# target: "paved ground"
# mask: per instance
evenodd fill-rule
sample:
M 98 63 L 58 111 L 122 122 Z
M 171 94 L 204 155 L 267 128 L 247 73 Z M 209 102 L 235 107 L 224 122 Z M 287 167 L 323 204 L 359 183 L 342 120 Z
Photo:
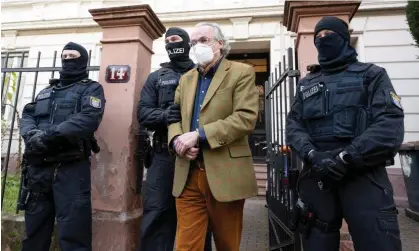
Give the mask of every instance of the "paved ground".
M 404 209 L 399 209 L 399 222 L 403 247 L 403 251 L 419 251 L 419 223 L 416 222 L 405 216 Z
M 242 237 L 240 251 L 264 251 L 268 250 L 268 216 L 267 209 L 265 206 L 266 203 L 264 199 L 249 199 L 251 200 L 246 200 L 244 214 L 244 221 Z M 213 242 L 213 251 L 217 251 L 216 250 L 215 246 Z
M 252 199 L 245 202 L 244 223 L 241 247 L 239 251 L 264 251 L 268 250 L 268 223 L 267 208 L 265 208 L 265 201 L 262 199 Z M 399 221 L 403 246 L 403 251 L 419 251 L 419 223 L 413 221 L 405 216 L 403 209 L 399 209 Z M 213 251 L 216 250 L 214 245 Z

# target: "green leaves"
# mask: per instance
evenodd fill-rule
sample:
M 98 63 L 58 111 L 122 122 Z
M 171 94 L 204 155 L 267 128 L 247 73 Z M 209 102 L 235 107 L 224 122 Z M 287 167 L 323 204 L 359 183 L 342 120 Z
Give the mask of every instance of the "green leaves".
M 419 1 L 408 1 L 408 3 L 406 7 L 406 14 L 408 25 L 410 29 L 410 31 L 415 41 L 417 46 L 419 47 Z
M 17 79 L 17 73 L 15 72 L 11 72 L 7 74 L 6 73 L 5 80 L 3 83 L 3 88 L 7 88 L 7 92 L 6 99 L 8 100 L 4 100 L 2 101 L 8 104 L 11 104 L 13 100 L 13 95 L 16 91 Z

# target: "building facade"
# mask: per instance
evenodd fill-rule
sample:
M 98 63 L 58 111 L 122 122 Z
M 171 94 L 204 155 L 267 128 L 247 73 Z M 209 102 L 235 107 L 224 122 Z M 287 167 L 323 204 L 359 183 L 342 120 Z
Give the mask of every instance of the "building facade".
M 140 4 L 149 4 L 166 27 L 178 26 L 189 31 L 199 22 L 215 22 L 220 24 L 232 47 L 229 59 L 243 62 L 253 65 L 257 75 L 256 82 L 260 91 L 260 118 L 255 132 L 251 138 L 253 145 L 264 140 L 264 109 L 263 86 L 269 75 L 277 69 L 288 47 L 293 48 L 296 36 L 282 25 L 284 2 L 276 0 L 176 0 L 145 0 L 141 1 L 127 0 L 118 1 L 110 0 L 75 0 L 71 1 L 57 0 L 42 1 L 38 0 L 2 0 L 1 13 L 2 18 L 1 35 L 2 67 L 6 67 L 5 56 L 9 52 L 7 67 L 50 67 L 54 64 L 60 66 L 60 53 L 63 46 L 70 41 L 80 43 L 91 51 L 90 65 L 96 66 L 100 64 L 102 30 L 93 20 L 88 10 L 96 8 Z M 362 2 L 350 25 L 352 32 L 352 44 L 359 52 L 359 60 L 376 64 L 386 68 L 398 94 L 401 96 L 406 116 L 405 121 L 405 141 L 419 140 L 419 128 L 416 123 L 419 119 L 419 86 L 414 85 L 419 82 L 419 49 L 413 46 L 414 41 L 408 30 L 405 14 L 406 1 L 369 1 Z M 37 79 L 36 93 L 47 85 L 52 72 L 38 74 L 30 73 L 21 74 L 22 82 L 18 96 L 18 110 L 22 109 L 23 105 L 31 101 L 35 79 Z M 153 43 L 152 72 L 158 68 L 161 63 L 169 60 L 164 47 L 164 38 L 159 38 Z M 255 161 L 263 161 L 264 152 L 262 148 L 255 146 L 253 150 Z M 12 113 L 9 107 L 4 107 L 2 114 L 10 119 Z M 97 79 L 97 72 L 90 72 L 91 79 Z M 11 152 L 16 151 L 17 145 L 14 139 Z M 401 166 L 397 156 L 395 167 Z M 41 52 L 39 64 L 37 58 Z M 59 76 L 55 71 L 54 76 Z

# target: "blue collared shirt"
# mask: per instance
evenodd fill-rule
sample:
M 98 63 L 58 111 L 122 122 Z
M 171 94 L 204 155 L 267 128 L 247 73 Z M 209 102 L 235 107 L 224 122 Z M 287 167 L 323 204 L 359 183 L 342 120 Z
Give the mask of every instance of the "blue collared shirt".
M 221 61 L 221 59 L 203 76 L 199 71 L 197 67 L 198 74 L 199 73 L 196 93 L 195 94 L 194 104 L 191 122 L 191 127 L 190 131 L 196 131 L 198 128 L 199 134 L 200 153 L 198 158 L 202 158 L 202 146 L 205 146 L 207 144 L 207 140 L 205 132 L 203 128 L 199 126 L 199 117 L 201 108 L 205 97 L 211 82 L 216 72 Z M 170 147 L 174 150 L 173 141 L 179 136 L 176 136 L 170 143 Z
M 197 88 L 195 96 L 193 111 L 191 122 L 191 131 L 195 131 L 197 128 L 199 131 L 199 135 L 200 145 L 208 143 L 207 142 L 205 132 L 203 128 L 199 126 L 199 117 L 201 108 L 205 97 L 212 80 L 218 68 L 219 64 L 222 61 L 220 60 L 204 75 L 202 75 L 198 70 L 199 74 Z

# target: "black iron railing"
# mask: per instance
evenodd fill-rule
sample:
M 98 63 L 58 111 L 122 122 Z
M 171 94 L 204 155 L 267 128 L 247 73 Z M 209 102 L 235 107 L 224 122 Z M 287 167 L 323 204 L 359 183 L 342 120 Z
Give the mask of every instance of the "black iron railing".
M 294 153 L 292 153 L 286 143 L 285 134 L 286 116 L 293 102 L 295 91 L 295 86 L 299 77 L 299 71 L 294 69 L 294 57 L 293 48 L 287 49 L 287 56 L 283 56 L 283 60 L 271 75 L 269 80 L 265 84 L 265 108 L 266 136 L 268 180 L 266 197 L 268 206 L 269 224 L 269 250 L 294 251 L 301 251 L 299 235 L 289 229 L 290 215 L 297 198 L 296 187 L 296 182 L 299 173 L 300 163 Z

